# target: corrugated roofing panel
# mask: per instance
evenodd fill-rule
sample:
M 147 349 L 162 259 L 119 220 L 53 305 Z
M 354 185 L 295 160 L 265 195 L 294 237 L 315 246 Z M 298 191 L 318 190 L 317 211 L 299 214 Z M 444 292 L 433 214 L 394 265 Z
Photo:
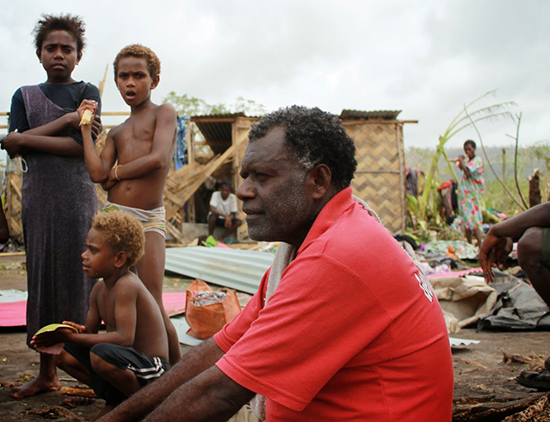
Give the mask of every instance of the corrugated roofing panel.
M 252 251 L 226 248 L 185 247 L 181 248 L 166 248 L 166 257 L 165 270 L 193 278 L 197 278 L 215 284 L 248 293 L 253 294 L 257 291 L 262 277 L 267 269 L 272 265 L 274 254 L 267 252 Z
M 360 118 L 368 119 L 381 118 L 387 120 L 395 120 L 399 114 L 400 114 L 401 110 L 390 111 L 390 110 L 365 111 L 353 110 L 349 110 L 343 109 L 339 118 L 344 119 L 362 119 Z

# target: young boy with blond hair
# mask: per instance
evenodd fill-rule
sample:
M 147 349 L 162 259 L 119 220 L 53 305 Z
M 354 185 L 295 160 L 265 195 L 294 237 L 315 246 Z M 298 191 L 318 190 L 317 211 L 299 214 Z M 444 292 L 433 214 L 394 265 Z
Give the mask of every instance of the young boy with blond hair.
M 135 44 L 123 48 L 116 57 L 114 63 L 115 83 L 124 100 L 131 108 L 131 116 L 120 125 L 110 130 L 101 154 L 96 152 L 92 139 L 89 125 L 81 125 L 84 142 L 84 152 L 86 165 L 92 181 L 102 184 L 103 188 L 109 192 L 104 211 L 120 210 L 135 215 L 141 222 L 144 228 L 146 241 L 144 257 L 137 263 L 137 273 L 158 304 L 163 314 L 168 336 L 171 365 L 181 358 L 177 333 L 164 308 L 162 301 L 162 293 L 165 258 L 165 211 L 163 201 L 163 192 L 173 153 L 177 134 L 176 113 L 172 105 L 168 104 L 156 105 L 151 101 L 151 92 L 160 82 L 160 61 L 154 52 L 145 46 Z M 80 116 L 88 109 L 95 113 L 96 105 L 95 101 L 83 101 L 79 109 Z
M 169 369 L 167 336 L 161 311 L 153 297 L 140 280 L 129 268 L 142 257 L 145 241 L 142 227 L 137 218 L 121 211 L 98 214 L 94 219 L 86 240 L 86 249 L 82 256 L 83 271 L 90 277 L 101 279 L 92 288 L 85 326 L 66 320 L 64 324 L 72 326 L 75 330 L 66 328 L 35 335 L 31 342 L 37 349 L 47 348 L 60 343 L 67 343 L 60 355 L 56 356 L 56 365 L 82 382 L 91 386 L 97 395 L 106 401 L 105 413 L 144 386 L 155 380 Z M 98 333 L 102 320 L 105 324 L 106 332 Z

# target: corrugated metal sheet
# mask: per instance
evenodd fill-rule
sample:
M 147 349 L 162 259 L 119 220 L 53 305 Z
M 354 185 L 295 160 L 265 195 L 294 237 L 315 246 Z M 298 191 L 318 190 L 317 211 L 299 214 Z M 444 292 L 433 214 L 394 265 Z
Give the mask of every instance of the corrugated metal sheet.
M 274 254 L 267 252 L 252 251 L 235 249 L 195 247 L 185 247 L 181 248 L 167 248 L 165 270 L 189 277 L 200 279 L 204 281 L 248 293 L 253 294 L 257 291 L 262 277 L 267 269 L 272 265 Z
M 198 116 L 191 117 L 191 121 L 195 123 L 203 135 L 207 143 L 215 154 L 221 154 L 231 146 L 232 142 L 232 125 L 238 117 L 244 117 L 244 113 L 221 114 Z
M 381 118 L 387 120 L 395 120 L 399 114 L 400 114 L 401 110 L 390 111 L 390 110 L 365 111 L 353 110 L 347 110 L 345 109 L 341 111 L 340 119 L 370 119 Z

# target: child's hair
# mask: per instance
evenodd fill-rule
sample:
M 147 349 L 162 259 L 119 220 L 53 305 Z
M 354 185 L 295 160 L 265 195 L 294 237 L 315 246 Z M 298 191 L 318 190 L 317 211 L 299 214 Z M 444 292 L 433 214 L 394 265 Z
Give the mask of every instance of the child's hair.
M 144 250 L 145 238 L 142 225 L 136 217 L 127 213 L 120 211 L 113 211 L 104 213 L 97 214 L 92 221 L 92 228 L 101 233 L 104 237 L 106 244 L 111 247 L 115 254 L 122 251 L 127 253 L 127 263 L 129 267 L 133 265 L 144 255 Z
M 43 14 L 42 19 L 38 21 L 33 31 L 35 38 L 35 46 L 37 50 L 41 50 L 45 37 L 51 32 L 57 30 L 62 30 L 66 31 L 76 39 L 78 53 L 84 50 L 85 44 L 84 34 L 85 32 L 85 25 L 82 19 L 78 16 L 73 16 L 69 14 L 61 15 L 58 16 Z
M 463 145 L 463 147 L 466 147 L 466 145 L 470 145 L 474 150 L 476 150 L 476 146 L 477 148 L 475 141 L 471 140 L 466 140 Z
M 139 58 L 143 58 L 146 60 L 148 69 L 151 77 L 153 77 L 160 74 L 161 67 L 159 58 L 151 49 L 147 47 L 140 44 L 133 44 L 125 47 L 118 53 L 113 63 L 114 67 L 115 80 L 117 75 L 119 61 L 122 59 L 130 56 Z

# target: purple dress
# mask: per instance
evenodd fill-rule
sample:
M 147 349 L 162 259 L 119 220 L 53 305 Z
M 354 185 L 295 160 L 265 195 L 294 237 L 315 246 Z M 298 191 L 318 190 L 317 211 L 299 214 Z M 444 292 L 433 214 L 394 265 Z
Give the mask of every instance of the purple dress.
M 28 164 L 28 172 L 23 174 L 22 198 L 22 219 L 27 262 L 28 284 L 27 323 L 27 345 L 38 329 L 45 325 L 69 320 L 84 325 L 89 303 L 89 295 L 95 281 L 85 276 L 82 269 L 81 253 L 85 250 L 85 240 L 93 217 L 97 211 L 97 200 L 95 188 L 89 177 L 83 157 L 61 156 L 33 150 L 23 155 Z M 58 118 L 67 112 L 45 96 L 39 86 L 28 86 L 20 88 L 29 128 L 39 127 Z

